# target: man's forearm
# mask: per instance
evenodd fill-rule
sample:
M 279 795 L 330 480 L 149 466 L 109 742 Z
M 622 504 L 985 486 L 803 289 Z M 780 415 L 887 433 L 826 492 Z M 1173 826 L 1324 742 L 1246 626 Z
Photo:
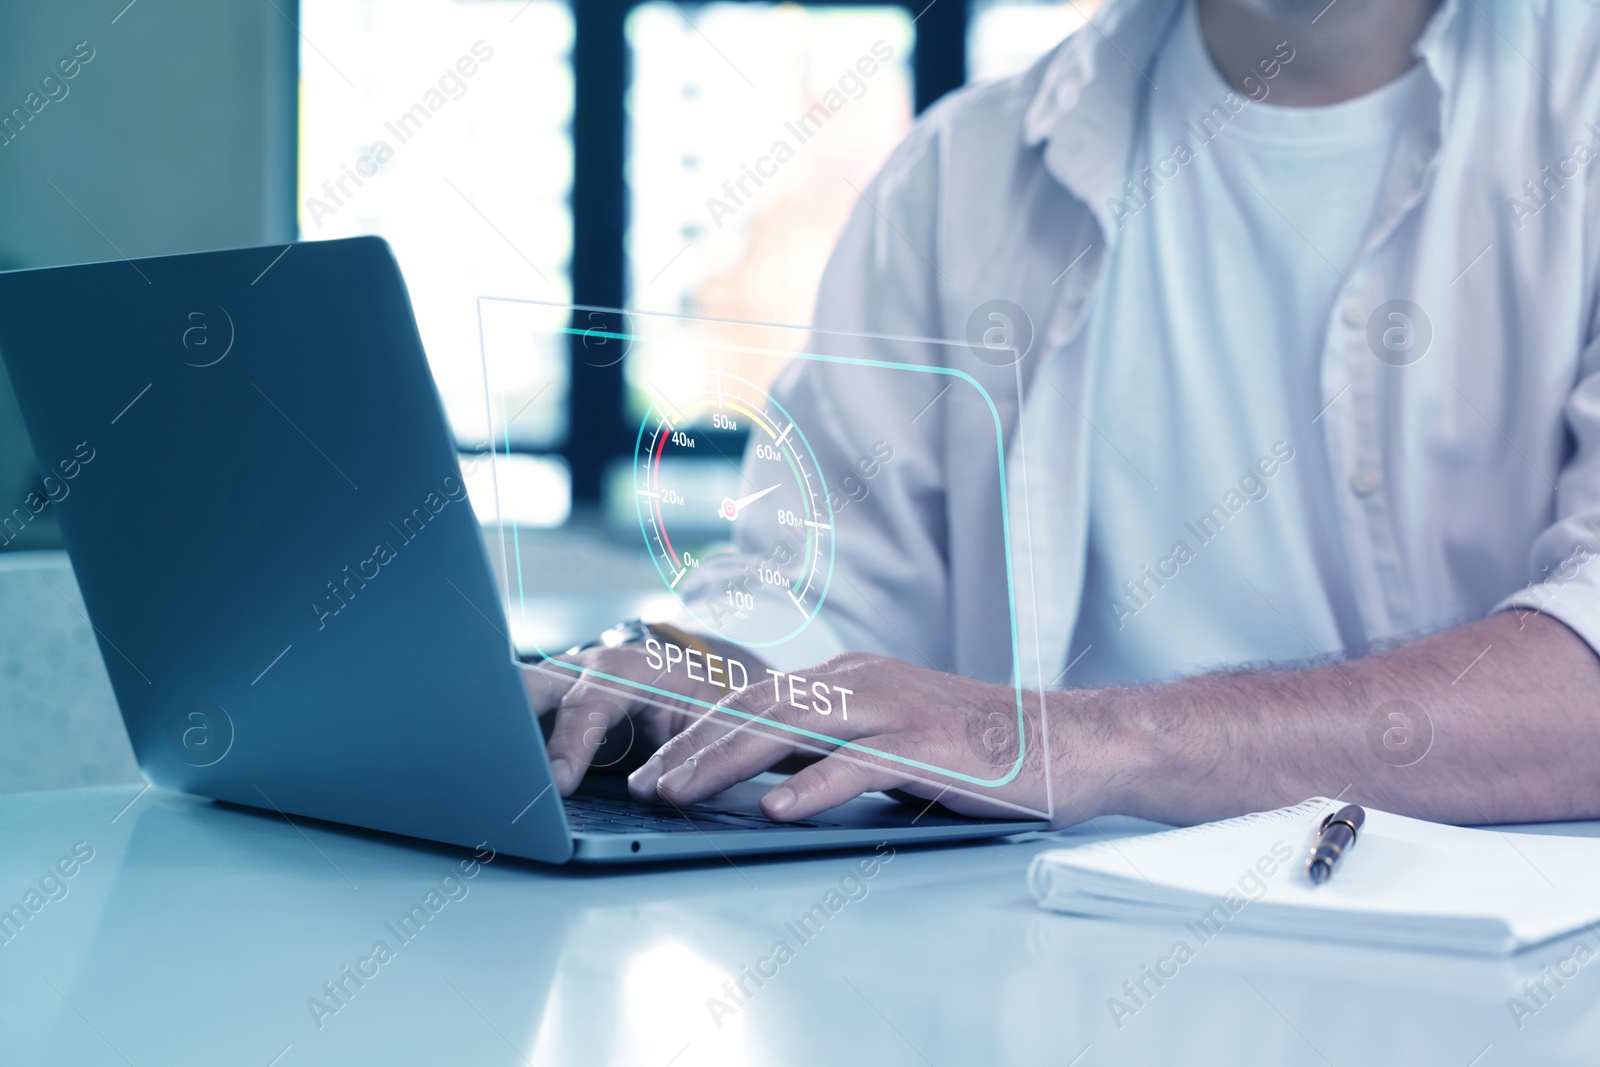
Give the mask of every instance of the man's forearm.
M 1115 776 L 1106 809 L 1172 823 L 1194 823 L 1293 803 L 1312 795 L 1345 796 L 1386 810 L 1448 822 L 1490 823 L 1600 817 L 1600 658 L 1561 622 L 1508 611 L 1368 657 L 1306 670 L 1215 673 L 1152 686 L 1084 694 L 1119 730 L 1118 750 L 1130 764 Z

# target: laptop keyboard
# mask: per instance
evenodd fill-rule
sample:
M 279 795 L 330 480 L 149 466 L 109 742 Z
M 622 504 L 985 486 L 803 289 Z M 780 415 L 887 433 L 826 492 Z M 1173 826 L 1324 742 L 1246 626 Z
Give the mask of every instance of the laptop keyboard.
M 607 796 L 579 795 L 565 799 L 566 817 L 573 832 L 628 834 L 682 832 L 688 831 L 706 833 L 749 831 L 775 831 L 832 827 L 838 824 L 816 821 L 773 822 L 758 814 L 731 811 L 700 805 L 677 808 Z

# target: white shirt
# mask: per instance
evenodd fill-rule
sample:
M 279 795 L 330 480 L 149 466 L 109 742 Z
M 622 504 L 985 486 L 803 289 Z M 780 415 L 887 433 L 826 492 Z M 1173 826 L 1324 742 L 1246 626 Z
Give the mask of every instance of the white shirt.
M 1362 642 L 1318 419 L 1323 332 L 1374 205 L 1402 120 L 1422 96 L 1426 74 L 1420 66 L 1376 92 L 1327 108 L 1284 108 L 1271 103 L 1275 81 L 1296 58 L 1288 42 L 1261 57 L 1263 68 L 1243 95 L 1224 82 L 1206 50 L 1195 3 L 1186 4 L 1152 69 L 1129 169 L 1138 187 L 1115 208 L 1118 231 L 1085 332 L 1094 430 L 1089 440 L 1089 534 L 1082 603 L 1069 660 L 1073 685 L 1130 684 L 1261 660 L 1300 660 Z M 1216 627 L 1218 603 L 1255 607 Z
M 1600 402 L 1596 271 L 1600 257 L 1594 158 L 1600 143 L 1600 11 L 1583 0 L 1444 0 L 1414 50 L 1425 61 L 1422 104 L 1409 112 L 1326 318 L 1315 322 L 1317 426 L 1329 473 L 1328 490 L 1360 639 L 1368 641 L 1456 624 L 1511 604 L 1545 611 L 1600 648 Z M 865 499 L 839 512 L 834 588 L 796 655 L 850 649 L 884 653 L 979 678 L 1071 685 L 1062 675 L 1082 599 L 1089 530 L 1089 327 L 1118 231 L 1111 201 L 1122 193 L 1141 102 L 1158 49 L 1185 0 L 1112 0 L 1096 19 L 1098 32 L 1077 32 L 1025 75 L 955 93 L 925 115 L 861 198 L 824 276 L 815 317 L 818 328 L 858 333 L 854 354 L 906 358 L 907 344 L 882 335 L 961 338 L 985 301 L 1009 300 L 1031 321 L 1032 346 L 1014 368 L 964 358 L 963 368 L 991 392 L 1006 448 L 1005 490 L 967 428 L 942 415 L 935 377 L 905 378 L 875 391 L 848 384 L 839 365 L 807 364 L 776 389 L 832 477 L 849 468 L 873 440 L 892 437 L 897 456 Z M 1209 626 L 1249 633 L 1268 608 L 1240 597 L 1215 603 Z M 1397 300 L 1414 306 L 1410 334 L 1388 317 Z M 740 546 L 758 547 L 766 530 L 739 529 Z M 950 347 L 924 346 L 923 359 L 959 359 Z

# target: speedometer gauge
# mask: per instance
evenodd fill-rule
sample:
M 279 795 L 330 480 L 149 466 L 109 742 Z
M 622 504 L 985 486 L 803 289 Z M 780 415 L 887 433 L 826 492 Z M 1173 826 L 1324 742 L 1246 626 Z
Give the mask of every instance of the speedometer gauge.
M 802 431 L 775 400 L 753 383 L 729 374 L 720 374 L 707 392 L 677 403 L 661 398 L 650 408 L 639 431 L 634 464 L 637 507 L 644 539 L 663 580 L 692 614 L 710 629 L 744 645 L 756 647 L 775 645 L 796 636 L 815 616 L 827 594 L 834 549 L 833 511 L 818 463 Z M 705 562 L 694 548 L 707 526 L 719 527 L 748 523 L 744 555 L 709 587 L 697 585 L 695 598 L 683 598 L 684 583 Z M 725 450 L 718 438 L 727 431 L 748 432 L 748 462 Z M 705 478 L 707 466 L 724 468 L 724 478 Z

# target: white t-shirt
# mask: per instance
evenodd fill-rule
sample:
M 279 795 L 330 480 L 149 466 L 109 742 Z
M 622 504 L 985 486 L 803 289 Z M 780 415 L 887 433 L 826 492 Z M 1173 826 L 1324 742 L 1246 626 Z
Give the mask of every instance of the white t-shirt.
M 1152 71 L 1130 169 L 1139 194 L 1123 196 L 1119 226 L 1089 329 L 1093 437 L 1090 461 L 1089 547 L 1083 600 L 1064 686 L 1136 684 L 1224 666 L 1304 659 L 1363 642 L 1335 513 L 1332 481 L 1320 427 L 1322 350 L 1338 293 L 1355 257 L 1406 110 L 1420 105 L 1421 66 L 1373 93 L 1331 107 L 1291 108 L 1271 104 L 1271 80 L 1251 99 L 1230 88 L 1212 64 L 1192 2 L 1182 12 Z

